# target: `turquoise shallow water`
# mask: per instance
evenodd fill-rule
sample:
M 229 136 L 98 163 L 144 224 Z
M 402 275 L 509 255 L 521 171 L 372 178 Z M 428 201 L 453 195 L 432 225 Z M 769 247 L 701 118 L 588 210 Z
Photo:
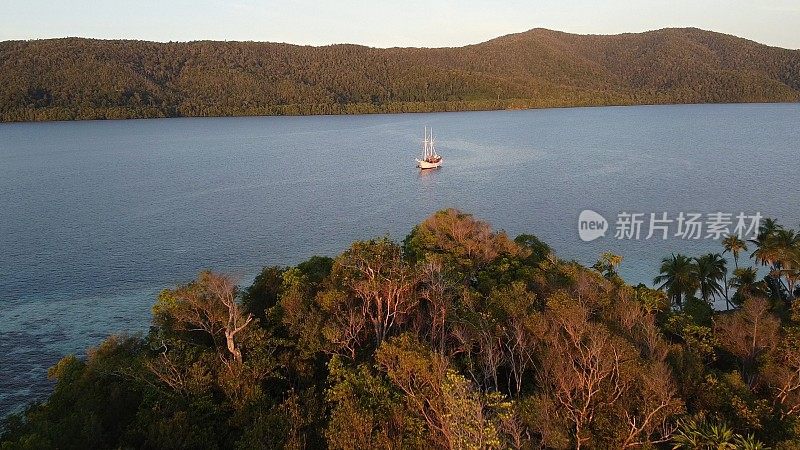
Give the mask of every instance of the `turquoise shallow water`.
M 234 273 L 247 283 L 262 265 L 294 264 L 314 254 L 336 255 L 352 241 L 387 234 L 399 240 L 427 215 L 446 206 L 469 211 L 512 234 L 534 233 L 552 245 L 560 256 L 591 264 L 602 251 L 610 250 L 625 256 L 621 272 L 630 283 L 651 282 L 662 257 L 678 251 L 690 254 L 721 250 L 718 241 L 615 240 L 608 236 L 586 244 L 577 237 L 577 218 L 582 209 L 593 209 L 613 222 L 619 212 L 760 212 L 794 228 L 800 224 L 800 190 L 797 185 L 800 148 L 800 104 L 632 107 L 393 115 L 140 120 L 0 125 L 0 415 L 47 394 L 46 369 L 67 352 L 80 352 L 114 332 L 146 332 L 150 308 L 159 290 L 190 279 L 206 267 Z M 433 126 L 446 165 L 438 171 L 420 174 L 414 167 L 424 125 Z

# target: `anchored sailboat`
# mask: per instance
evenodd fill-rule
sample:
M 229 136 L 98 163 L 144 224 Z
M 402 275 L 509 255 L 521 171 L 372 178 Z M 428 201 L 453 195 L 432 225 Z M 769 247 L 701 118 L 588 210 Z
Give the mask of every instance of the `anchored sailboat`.
M 442 165 L 443 159 L 435 150 L 433 134 L 431 128 L 429 136 L 428 128 L 425 126 L 425 135 L 423 147 L 423 156 L 422 160 L 416 158 L 417 166 L 421 169 L 431 169 L 438 168 Z

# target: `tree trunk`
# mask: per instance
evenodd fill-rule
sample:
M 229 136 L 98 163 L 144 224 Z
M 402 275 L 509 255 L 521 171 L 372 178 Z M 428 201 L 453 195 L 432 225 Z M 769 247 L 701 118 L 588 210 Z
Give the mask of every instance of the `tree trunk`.
M 242 363 L 242 354 L 240 350 L 236 347 L 234 339 L 234 332 L 230 331 L 226 331 L 225 334 L 226 342 L 228 351 L 233 355 L 235 361 L 240 364 Z

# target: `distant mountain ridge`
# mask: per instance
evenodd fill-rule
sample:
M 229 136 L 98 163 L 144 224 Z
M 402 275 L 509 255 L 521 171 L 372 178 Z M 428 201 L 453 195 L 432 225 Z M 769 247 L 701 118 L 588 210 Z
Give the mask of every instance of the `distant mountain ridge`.
M 771 47 L 729 35 L 689 28 L 616 35 L 579 35 L 541 29 L 503 36 L 483 43 L 454 48 L 373 48 L 347 44 L 315 47 L 273 43 L 200 41 L 183 43 L 164 43 L 73 38 L 0 42 L 0 121 L 21 121 L 159 117 L 366 113 L 464 110 L 578 106 L 684 103 L 800 102 L 800 51 Z

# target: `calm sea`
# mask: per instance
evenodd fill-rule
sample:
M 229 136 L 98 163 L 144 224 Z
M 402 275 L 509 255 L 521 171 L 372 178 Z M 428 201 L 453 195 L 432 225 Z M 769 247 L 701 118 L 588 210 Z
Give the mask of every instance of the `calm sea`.
M 185 119 L 22 124 L 0 124 L 0 416 L 44 395 L 51 389 L 45 371 L 65 353 L 80 353 L 112 333 L 146 331 L 151 307 L 159 290 L 187 281 L 203 268 L 233 273 L 247 284 L 263 265 L 293 265 L 315 254 L 336 255 L 353 240 L 388 235 L 400 241 L 416 223 L 438 209 L 457 206 L 512 234 L 533 233 L 550 243 L 560 257 L 590 264 L 606 250 L 623 255 L 622 274 L 630 283 L 651 282 L 661 258 L 675 252 L 694 254 L 722 249 L 714 240 L 646 239 L 613 239 L 618 213 L 700 213 L 763 214 L 795 228 L 800 222 L 798 166 L 800 151 L 800 104 L 604 107 L 598 108 L 395 115 Z M 432 126 L 446 164 L 441 170 L 421 174 L 414 167 L 425 125 Z M 586 244 L 578 238 L 577 217 L 586 208 L 606 216 L 612 229 L 606 237 Z

